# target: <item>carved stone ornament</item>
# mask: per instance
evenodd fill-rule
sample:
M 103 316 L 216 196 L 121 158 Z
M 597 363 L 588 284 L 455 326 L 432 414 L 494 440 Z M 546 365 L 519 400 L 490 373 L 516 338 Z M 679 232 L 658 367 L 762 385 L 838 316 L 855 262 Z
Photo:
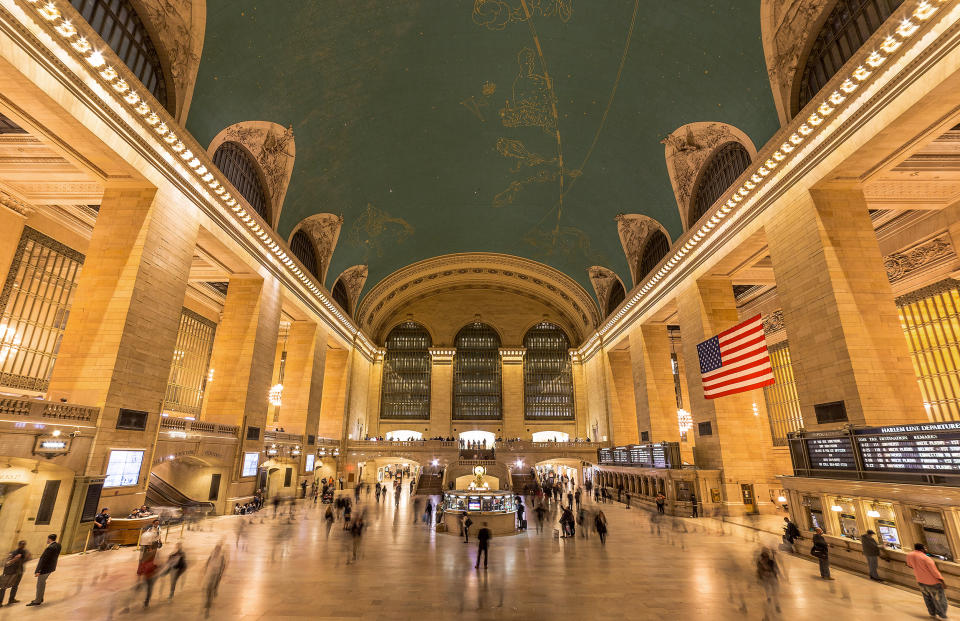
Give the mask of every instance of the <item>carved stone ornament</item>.
M 28 217 L 33 214 L 35 210 L 24 201 L 17 198 L 4 190 L 0 189 L 0 205 L 1 205 L 24 217 Z
M 167 67 L 174 82 L 173 94 L 176 99 L 175 117 L 182 123 L 186 117 L 195 84 L 203 46 L 206 16 L 206 0 L 137 0 L 135 8 L 149 30 L 161 59 Z
M 270 198 L 272 222 L 271 226 L 276 229 L 292 173 L 295 159 L 295 142 L 292 128 L 285 128 L 277 124 L 263 121 L 248 121 L 231 125 L 218 134 L 211 143 L 208 152 L 211 156 L 223 142 L 230 141 L 241 144 L 253 157 L 260 167 L 266 183 L 266 190 Z
M 729 142 L 738 142 L 744 146 L 752 158 L 756 157 L 756 150 L 748 136 L 738 129 L 728 124 L 716 122 L 697 122 L 682 126 L 661 141 L 665 146 L 665 156 L 668 173 L 674 192 L 684 229 L 689 228 L 688 218 L 692 193 L 700 171 L 717 148 Z
M 761 35 L 770 82 L 781 123 L 785 124 L 790 120 L 793 86 L 801 59 L 800 56 L 808 47 L 809 38 L 818 34 L 812 26 L 821 23 L 820 17 L 825 10 L 830 10 L 836 4 L 835 0 L 762 0 L 761 9 Z
M 329 213 L 322 213 L 310 216 L 299 223 L 291 232 L 290 240 L 298 230 L 302 230 L 310 236 L 314 243 L 321 280 L 325 282 L 332 256 L 337 244 L 343 221 L 342 216 Z
M 345 285 L 349 302 L 352 309 L 357 308 L 358 301 L 368 276 L 368 266 L 363 264 L 352 266 L 343 271 L 338 279 Z
M 782 310 L 777 310 L 763 317 L 762 322 L 765 334 L 773 334 L 785 329 L 784 319 Z
M 888 255 L 884 259 L 884 265 L 889 281 L 893 283 L 906 277 L 912 273 L 930 266 L 934 263 L 938 263 L 945 259 L 951 258 L 956 256 L 947 233 L 945 233 L 935 238 L 924 242 L 906 250 Z
M 640 214 L 618 214 L 616 218 L 619 236 L 630 270 L 633 286 L 637 285 L 639 276 L 638 271 L 643 252 L 650 237 L 655 231 L 659 230 L 665 234 L 669 240 L 670 237 L 665 228 L 656 220 L 648 216 Z
M 601 266 L 593 266 L 588 269 L 588 275 L 598 300 L 601 308 L 607 308 L 607 300 L 611 289 L 618 278 L 612 270 Z

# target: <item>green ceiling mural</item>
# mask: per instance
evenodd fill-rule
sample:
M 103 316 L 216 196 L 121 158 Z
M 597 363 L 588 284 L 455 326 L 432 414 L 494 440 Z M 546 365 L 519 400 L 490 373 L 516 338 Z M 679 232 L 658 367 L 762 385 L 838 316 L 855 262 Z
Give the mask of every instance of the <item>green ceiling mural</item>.
M 311 2 L 300 0 L 208 0 L 205 46 L 187 128 L 205 145 L 224 127 L 244 120 L 266 120 L 294 128 L 297 157 L 279 228 L 285 238 L 301 218 L 320 211 L 343 214 L 344 224 L 328 277 L 328 287 L 342 270 L 356 263 L 369 263 L 368 287 L 403 265 L 440 254 L 463 251 L 505 252 L 539 260 L 566 272 L 590 290 L 586 269 L 593 264 L 611 267 L 629 285 L 629 273 L 613 221 L 617 213 L 644 213 L 659 220 L 675 238 L 680 232 L 680 220 L 667 174 L 661 140 L 679 126 L 692 121 L 722 121 L 741 128 L 760 146 L 779 128 L 760 46 L 760 0 L 730 2 L 629 0 L 363 0 Z

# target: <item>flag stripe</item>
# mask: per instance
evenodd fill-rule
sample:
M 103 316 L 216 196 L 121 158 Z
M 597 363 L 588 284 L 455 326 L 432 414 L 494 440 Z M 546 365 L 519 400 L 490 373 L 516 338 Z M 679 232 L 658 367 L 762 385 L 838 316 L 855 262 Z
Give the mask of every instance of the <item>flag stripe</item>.
M 774 379 L 761 316 L 757 315 L 721 332 L 716 336 L 701 343 L 697 347 L 704 393 L 705 398 L 712 399 L 774 384 Z
M 746 391 L 775 384 L 775 378 L 771 375 L 768 380 L 751 385 L 746 388 L 737 388 L 717 393 L 713 393 L 709 395 L 704 394 L 706 399 L 715 399 L 721 397 Z
M 718 381 L 704 386 L 705 392 L 711 392 L 724 387 L 742 383 L 759 377 L 772 374 L 772 370 L 768 364 L 760 369 L 752 368 L 747 372 L 723 379 L 722 381 Z

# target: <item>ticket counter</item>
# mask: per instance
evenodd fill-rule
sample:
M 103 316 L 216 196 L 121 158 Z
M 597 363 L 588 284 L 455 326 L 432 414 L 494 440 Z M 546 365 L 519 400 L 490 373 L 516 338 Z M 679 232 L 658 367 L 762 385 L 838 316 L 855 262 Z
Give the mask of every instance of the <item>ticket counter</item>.
M 514 495 L 511 491 L 490 491 L 458 490 L 444 492 L 443 507 L 443 518 L 447 531 L 454 534 L 459 533 L 459 522 L 462 515 L 469 516 L 472 521 L 471 532 L 476 533 L 485 521 L 494 535 L 516 533 L 516 515 L 517 507 Z

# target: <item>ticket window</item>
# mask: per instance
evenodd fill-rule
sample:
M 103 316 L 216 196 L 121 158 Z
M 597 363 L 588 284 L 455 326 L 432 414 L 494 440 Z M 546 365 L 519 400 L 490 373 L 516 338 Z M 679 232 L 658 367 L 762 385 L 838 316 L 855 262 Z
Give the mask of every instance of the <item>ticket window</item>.
M 878 536 L 879 543 L 886 548 L 898 550 L 902 549 L 902 544 L 896 522 L 896 517 L 892 504 L 876 502 L 868 506 L 866 513 L 869 522 L 873 524 L 873 528 Z
M 827 531 L 821 500 L 818 497 L 804 496 L 802 503 L 806 510 L 809 528 L 812 531 L 818 528 Z
M 857 521 L 856 510 L 853 503 L 847 499 L 833 498 L 831 506 L 831 511 L 837 515 L 839 530 L 839 534 L 843 537 L 851 539 L 858 540 L 860 535 Z
M 913 520 L 916 526 L 918 541 L 926 546 L 926 550 L 929 555 L 945 560 L 952 561 L 954 557 L 949 544 L 942 512 L 937 511 L 919 510 L 913 510 Z

